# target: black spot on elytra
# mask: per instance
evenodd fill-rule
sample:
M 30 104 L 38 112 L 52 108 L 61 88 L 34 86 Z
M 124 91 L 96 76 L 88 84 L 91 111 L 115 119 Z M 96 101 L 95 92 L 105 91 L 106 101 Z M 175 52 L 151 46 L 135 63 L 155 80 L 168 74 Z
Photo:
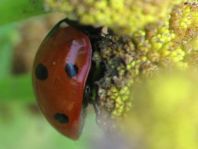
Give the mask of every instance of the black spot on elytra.
M 59 122 L 60 123 L 65 124 L 69 122 L 69 120 L 68 116 L 62 113 L 56 113 L 54 116 L 55 120 Z
M 78 71 L 78 67 L 77 66 L 73 64 L 67 63 L 65 67 L 65 71 L 68 75 L 69 77 L 73 77 L 77 75 Z
M 36 78 L 40 80 L 46 80 L 48 77 L 48 71 L 46 67 L 47 66 L 45 66 L 42 64 L 38 64 L 36 67 L 35 72 Z

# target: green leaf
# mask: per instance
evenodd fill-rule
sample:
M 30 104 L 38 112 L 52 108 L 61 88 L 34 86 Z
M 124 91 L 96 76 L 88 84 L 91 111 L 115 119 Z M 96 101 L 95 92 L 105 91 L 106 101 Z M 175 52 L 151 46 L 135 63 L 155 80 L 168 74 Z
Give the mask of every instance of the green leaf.
M 43 6 L 43 0 L 14 0 L 16 1 L 10 0 L 0 0 L 0 25 L 11 22 L 16 21 L 27 18 L 33 16 L 39 15 L 45 13 Z
M 5 79 L 0 79 L 0 100 L 14 100 L 27 101 L 31 101 L 35 98 L 33 93 L 32 84 L 31 76 L 29 75 L 25 75 L 21 76 L 18 76 L 14 77 L 10 76 L 3 78 Z
M 14 45 L 16 44 L 19 38 L 18 35 L 19 35 L 17 30 L 16 29 L 16 24 L 8 24 L 10 25 L 2 26 L 0 28 L 0 60 L 0 79 L 1 79 L 10 74 L 12 59 L 12 54 Z

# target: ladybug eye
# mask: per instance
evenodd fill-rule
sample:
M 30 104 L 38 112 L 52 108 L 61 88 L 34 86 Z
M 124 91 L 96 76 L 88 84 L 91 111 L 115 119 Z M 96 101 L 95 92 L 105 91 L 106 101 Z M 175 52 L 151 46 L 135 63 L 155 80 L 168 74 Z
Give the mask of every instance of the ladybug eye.
M 37 79 L 42 80 L 46 80 L 48 77 L 48 71 L 46 67 L 47 66 L 45 66 L 42 64 L 38 64 L 36 67 L 35 72 L 35 76 L 36 74 Z
M 65 69 L 66 74 L 67 73 L 69 77 L 73 77 L 77 75 L 78 71 L 78 67 L 76 65 L 72 64 L 68 64 L 70 63 L 66 64 Z
M 68 116 L 62 113 L 56 113 L 54 116 L 55 120 L 56 120 L 60 123 L 64 124 L 69 122 L 69 120 Z

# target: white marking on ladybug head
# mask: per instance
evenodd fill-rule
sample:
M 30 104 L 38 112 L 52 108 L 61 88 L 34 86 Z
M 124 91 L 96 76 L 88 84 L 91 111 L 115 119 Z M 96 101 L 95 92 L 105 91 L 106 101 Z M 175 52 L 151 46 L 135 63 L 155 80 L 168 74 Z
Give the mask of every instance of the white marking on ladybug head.
M 103 27 L 101 32 L 103 33 L 101 34 L 108 34 L 108 28 L 107 27 Z
M 66 22 L 61 22 L 59 26 L 61 28 L 65 28 L 69 26 Z

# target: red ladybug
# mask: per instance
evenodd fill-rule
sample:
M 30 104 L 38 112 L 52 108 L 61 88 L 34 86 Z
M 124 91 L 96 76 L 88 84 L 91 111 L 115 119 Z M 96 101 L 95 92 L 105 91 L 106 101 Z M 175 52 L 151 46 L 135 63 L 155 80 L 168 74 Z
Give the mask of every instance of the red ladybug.
M 78 138 L 81 132 L 84 121 L 86 103 L 84 97 L 86 85 L 92 62 L 92 48 L 90 40 L 87 34 L 81 31 L 77 28 L 72 26 L 67 26 L 67 20 L 63 20 L 58 23 L 52 30 L 44 40 L 40 46 L 36 55 L 33 68 L 33 84 L 34 88 L 37 98 L 38 103 L 42 112 L 50 123 L 54 127 L 60 132 L 65 135 L 75 140 Z

